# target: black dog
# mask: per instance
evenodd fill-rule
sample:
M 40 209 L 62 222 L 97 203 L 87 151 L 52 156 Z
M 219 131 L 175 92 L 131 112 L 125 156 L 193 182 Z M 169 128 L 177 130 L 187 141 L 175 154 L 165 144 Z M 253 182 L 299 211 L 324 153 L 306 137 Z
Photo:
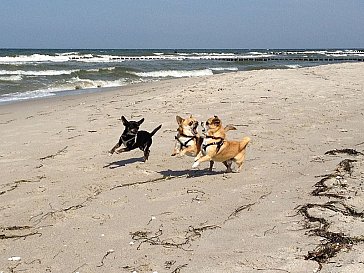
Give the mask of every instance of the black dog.
M 148 159 L 150 151 L 149 149 L 152 144 L 152 137 L 162 126 L 161 124 L 150 133 L 146 131 L 139 131 L 140 125 L 144 122 L 144 118 L 138 121 L 127 121 L 123 115 L 121 119 L 125 128 L 120 138 L 118 143 L 108 152 L 112 155 L 114 152 L 119 153 L 130 151 L 134 149 L 138 148 L 144 152 L 144 162 Z M 117 149 L 122 145 L 126 146 L 118 150 Z

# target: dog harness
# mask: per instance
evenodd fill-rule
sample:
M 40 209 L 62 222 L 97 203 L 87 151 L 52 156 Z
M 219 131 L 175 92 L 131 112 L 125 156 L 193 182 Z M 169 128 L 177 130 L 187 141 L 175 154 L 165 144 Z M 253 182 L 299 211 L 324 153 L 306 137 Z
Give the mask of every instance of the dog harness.
M 125 147 L 133 146 L 136 142 L 137 134 L 129 134 L 122 136 L 122 143 L 123 143 Z M 127 137 L 127 136 L 129 136 L 128 140 Z
M 220 139 L 220 141 L 213 142 L 206 144 L 202 144 L 202 149 L 206 152 L 207 147 L 210 146 L 215 145 L 217 146 L 216 151 L 217 154 L 224 143 L 224 139 L 220 137 L 206 136 L 205 137 L 205 138 Z
M 189 136 L 182 134 L 180 135 L 187 138 L 190 138 L 187 141 L 183 142 L 176 136 L 175 137 L 176 140 L 180 143 L 181 147 L 182 148 L 186 148 L 188 147 L 188 143 L 194 139 L 198 139 L 197 138 L 196 136 Z

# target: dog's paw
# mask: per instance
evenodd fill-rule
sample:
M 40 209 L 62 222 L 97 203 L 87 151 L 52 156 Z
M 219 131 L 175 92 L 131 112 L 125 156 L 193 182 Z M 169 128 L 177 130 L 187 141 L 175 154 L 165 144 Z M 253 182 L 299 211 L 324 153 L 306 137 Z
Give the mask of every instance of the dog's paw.
M 193 163 L 195 164 L 192 165 L 192 168 L 197 168 L 198 167 L 200 163 L 197 161 Z

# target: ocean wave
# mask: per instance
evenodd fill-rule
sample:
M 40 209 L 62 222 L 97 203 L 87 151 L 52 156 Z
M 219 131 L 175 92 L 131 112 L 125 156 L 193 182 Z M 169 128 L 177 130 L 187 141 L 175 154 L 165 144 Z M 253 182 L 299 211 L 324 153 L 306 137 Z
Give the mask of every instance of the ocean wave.
M 71 74 L 74 72 L 80 71 L 78 70 L 46 70 L 34 71 L 14 70 L 0 70 L 0 75 L 16 75 L 35 76 L 48 76 L 67 75 Z
M 104 68 L 100 68 L 90 69 L 84 70 L 87 72 L 96 72 L 111 71 L 116 70 L 116 67 L 106 67 Z
M 63 56 L 76 55 L 80 53 L 78 52 L 65 52 L 63 53 L 56 53 L 56 55 Z
M 211 69 L 204 69 L 202 70 L 166 70 L 147 72 L 131 72 L 131 74 L 134 74 L 140 77 L 147 77 L 158 78 L 171 77 L 178 78 L 185 77 L 189 77 L 204 76 L 213 75 L 213 73 Z
M 72 52 L 68 53 L 59 53 L 55 55 L 39 54 L 26 55 L 10 56 L 6 56 L 0 57 L 0 64 L 16 64 L 39 63 L 57 63 L 73 61 L 77 62 L 104 62 L 121 61 L 119 60 L 114 60 L 115 56 L 111 55 L 103 55 L 83 54 L 79 54 L 76 52 Z
M 10 76 L 0 76 L 0 81 L 20 81 L 22 80 L 22 76 L 20 75 L 12 75 Z
M 349 50 L 306 50 L 290 51 L 286 51 L 274 52 L 275 55 L 280 54 L 280 55 L 284 54 L 291 55 L 303 55 L 307 57 L 307 55 L 314 55 L 333 56 L 363 56 L 364 52 L 357 50 L 351 50 L 347 49 Z
M 348 56 L 363 56 L 364 52 L 361 50 L 349 50 L 276 50 L 241 52 L 200 52 L 178 52 L 174 53 L 160 52 L 152 52 L 151 55 L 114 55 L 97 52 L 92 53 L 72 52 L 60 52 L 53 54 L 38 54 L 7 56 L 0 57 L 0 64 L 11 64 L 15 65 L 19 64 L 40 63 L 60 63 L 65 62 L 102 63 L 108 63 L 129 61 L 164 60 L 203 60 L 214 59 L 219 60 L 239 58 L 239 59 L 248 58 L 252 58 L 267 57 L 279 55 L 302 55 L 306 56 L 309 55 Z
M 88 89 L 103 87 L 115 87 L 138 82 L 148 82 L 169 78 L 196 77 L 230 72 L 260 69 L 270 69 L 295 68 L 308 66 L 312 64 L 304 61 L 310 58 L 319 60 L 312 63 L 314 65 L 326 63 L 325 59 L 343 60 L 352 58 L 362 60 L 364 56 L 364 49 L 280 49 L 218 50 L 181 49 L 177 51 L 160 49 L 146 50 L 79 50 L 75 49 L 67 50 L 10 50 L 2 49 L 0 53 L 0 83 L 1 87 L 0 94 L 7 92 L 6 100 L 21 100 L 29 98 L 44 97 L 53 95 L 66 90 L 71 94 L 84 92 Z M 11 95 L 17 92 L 22 93 L 17 95 Z M 1 97 L 0 101 L 6 98 Z
M 82 79 L 78 77 L 74 77 L 69 80 L 68 80 L 66 84 L 61 87 L 60 88 L 64 90 L 67 89 L 84 89 L 93 88 L 110 87 L 114 87 L 123 86 L 127 83 L 125 79 L 111 80 L 108 81 L 104 80 L 100 80 Z
M 41 54 L 33 54 L 31 55 L 7 56 L 1 57 L 0 58 L 0 63 L 7 64 L 12 64 L 19 63 L 26 64 L 24 63 L 44 62 L 65 62 L 69 60 L 69 56 L 56 56 Z
M 238 71 L 238 67 L 213 67 L 215 68 L 209 68 L 213 71 Z
M 111 81 L 107 81 L 97 80 L 95 81 L 87 79 L 82 79 L 75 77 L 65 83 L 45 89 L 33 90 L 34 91 L 19 92 L 7 94 L 0 95 L 0 103 L 12 102 L 13 101 L 26 100 L 30 99 L 43 98 L 57 95 L 57 93 L 75 91 L 76 89 L 78 93 L 82 93 L 82 89 L 90 89 L 112 87 L 116 87 L 123 86 L 127 83 L 123 79 L 119 80 Z
M 181 56 L 187 57 L 190 56 L 199 56 L 203 57 L 210 56 L 219 56 L 223 57 L 230 56 L 235 56 L 236 54 L 228 52 L 224 53 L 224 52 L 217 53 L 219 52 L 179 52 L 181 53 L 176 53 L 176 55 Z
M 61 63 L 72 62 L 95 63 L 114 63 L 128 61 L 142 61 L 165 60 L 175 61 L 188 60 L 207 60 L 212 58 L 217 60 L 221 59 L 232 58 L 257 57 L 253 54 L 247 55 L 245 54 L 239 55 L 232 53 L 196 53 L 198 52 L 187 53 L 167 54 L 155 52 L 154 55 L 138 56 L 115 55 L 99 54 L 80 54 L 76 52 L 72 52 L 68 53 L 57 53 L 56 55 L 38 54 L 0 57 L 0 64 L 10 64 L 15 65 L 37 63 Z M 271 56 L 267 54 L 260 55 L 261 56 Z
M 21 92 L 14 93 L 1 95 L 0 98 L 0 103 L 3 103 L 17 101 L 33 99 L 38 98 L 43 98 L 56 95 L 49 89 L 44 89 L 46 90 L 37 90 L 33 91 Z
M 295 69 L 303 67 L 297 64 L 293 64 L 295 65 L 284 65 L 288 68 Z

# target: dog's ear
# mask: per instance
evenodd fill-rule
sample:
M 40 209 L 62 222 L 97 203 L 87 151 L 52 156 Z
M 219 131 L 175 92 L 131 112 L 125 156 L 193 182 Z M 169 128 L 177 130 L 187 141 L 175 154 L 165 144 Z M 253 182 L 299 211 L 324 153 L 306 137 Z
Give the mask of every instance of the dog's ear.
M 121 118 L 121 119 L 123 123 L 124 126 L 127 126 L 129 123 L 123 115 Z
M 144 121 L 144 118 L 143 118 L 137 122 L 140 126 Z
M 176 118 L 176 120 L 179 125 L 183 123 L 182 122 L 184 121 L 184 119 L 177 115 Z

